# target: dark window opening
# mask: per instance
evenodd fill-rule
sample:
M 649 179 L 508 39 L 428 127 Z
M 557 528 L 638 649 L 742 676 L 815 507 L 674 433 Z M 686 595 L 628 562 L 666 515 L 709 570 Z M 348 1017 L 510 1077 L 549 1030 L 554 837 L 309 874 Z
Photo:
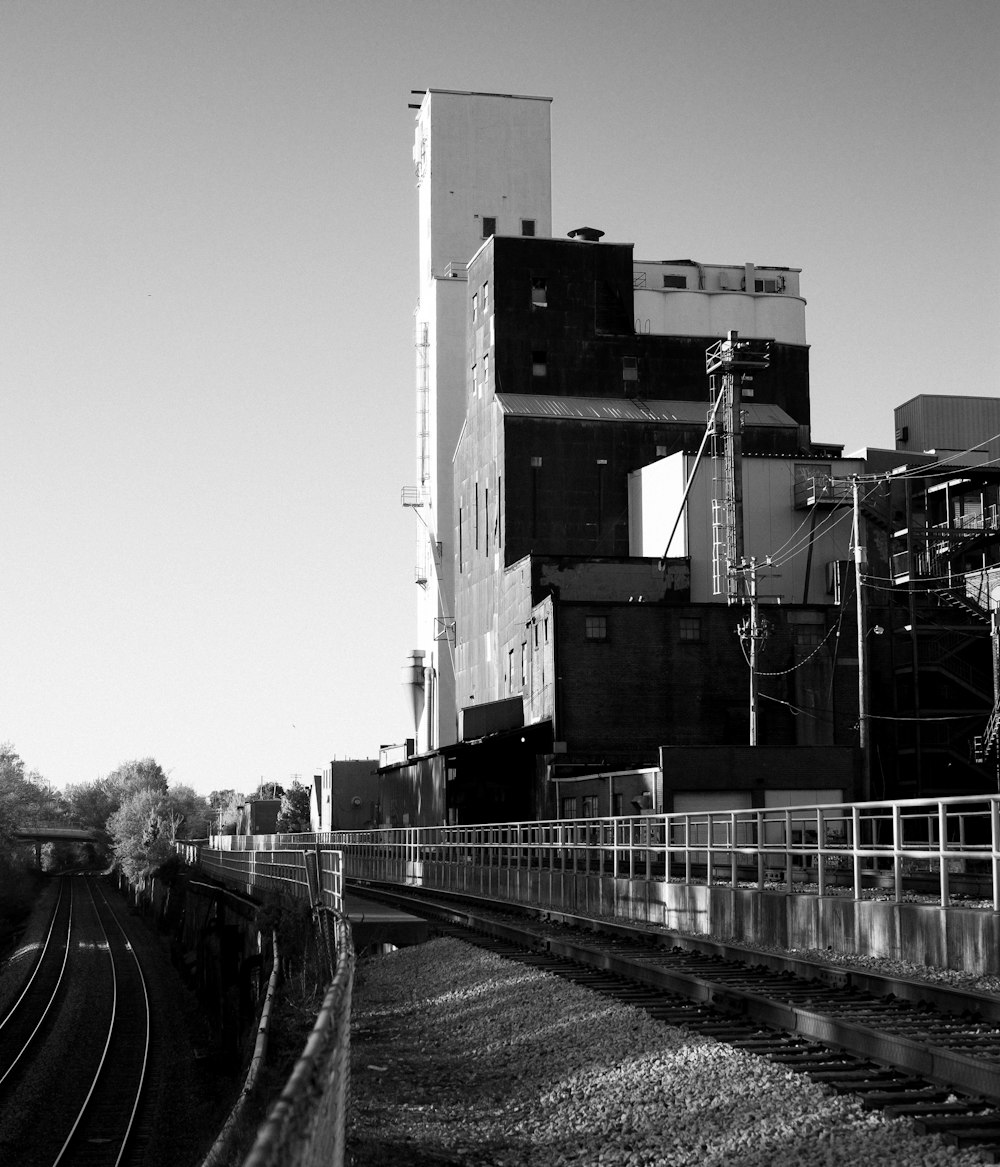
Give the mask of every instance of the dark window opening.
M 496 217 L 482 216 L 482 238 L 486 239 L 496 234 L 497 225 L 497 221 Z
M 535 237 L 535 219 L 521 219 L 521 235 L 527 237 Z
M 687 278 L 685 275 L 673 274 L 663 275 L 663 287 L 669 289 L 687 289 Z
M 679 640 L 684 641 L 695 642 L 701 640 L 701 618 L 696 616 L 692 617 L 687 617 L 683 616 L 679 618 Z
M 602 615 L 585 616 L 585 639 L 592 641 L 606 641 L 608 638 L 607 623 L 607 617 Z
M 546 350 L 532 350 L 531 358 L 532 360 L 532 377 L 547 377 L 547 354 Z
M 547 281 L 543 278 L 532 278 L 531 283 L 531 301 L 532 307 L 547 307 Z

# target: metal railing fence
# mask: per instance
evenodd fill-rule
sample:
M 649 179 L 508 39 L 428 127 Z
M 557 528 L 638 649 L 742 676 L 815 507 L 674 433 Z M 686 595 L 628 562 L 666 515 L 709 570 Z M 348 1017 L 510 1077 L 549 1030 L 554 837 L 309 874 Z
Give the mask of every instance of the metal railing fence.
M 1000 911 L 1000 795 L 921 800 L 692 812 L 654 815 L 455 826 L 389 828 L 308 836 L 333 845 L 343 853 L 347 877 L 429 885 L 440 877 L 440 886 L 453 886 L 455 870 L 525 868 L 626 878 L 741 883 L 761 889 L 775 883 L 823 895 L 838 891 L 858 897 L 876 885 L 898 902 L 904 897 L 904 878 L 916 875 L 933 876 L 941 906 L 950 905 L 955 877 L 974 876 L 988 883 L 994 911 Z
M 343 911 L 343 864 L 340 852 L 315 840 L 315 835 L 211 836 L 207 846 L 184 848 L 178 844 L 178 850 L 187 861 L 223 882 L 238 882 L 247 887 L 273 890 L 307 900 L 311 906 L 320 906 L 333 911 Z
M 355 957 L 349 923 L 343 913 L 320 909 L 328 917 L 329 931 L 334 938 L 335 962 L 332 979 L 304 1049 L 277 1101 L 271 1108 L 242 1167 L 342 1167 L 345 1157 L 346 1133 L 350 1070 L 350 1018 Z

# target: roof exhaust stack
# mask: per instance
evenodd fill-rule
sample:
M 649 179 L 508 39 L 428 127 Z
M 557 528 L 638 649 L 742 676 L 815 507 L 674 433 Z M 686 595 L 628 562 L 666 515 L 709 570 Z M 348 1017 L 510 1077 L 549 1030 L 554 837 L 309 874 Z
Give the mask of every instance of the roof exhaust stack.
M 568 232 L 568 237 L 577 239 L 579 241 L 597 243 L 605 233 L 598 229 L 590 227 L 581 227 Z

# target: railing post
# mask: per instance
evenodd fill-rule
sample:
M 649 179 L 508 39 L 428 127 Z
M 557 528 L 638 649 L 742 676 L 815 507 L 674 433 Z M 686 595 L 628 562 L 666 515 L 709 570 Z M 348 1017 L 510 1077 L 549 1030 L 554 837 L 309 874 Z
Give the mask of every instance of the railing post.
M 940 904 L 942 908 L 949 906 L 949 877 L 947 859 L 947 812 L 944 802 L 938 801 L 939 852 L 940 872 Z
M 692 867 L 691 834 L 690 830 L 691 824 L 691 817 L 689 813 L 685 813 L 683 821 L 684 825 L 685 869 L 685 882 L 689 885 L 692 881 Z
M 993 796 L 990 800 L 991 841 L 991 857 L 993 908 L 994 912 L 1000 912 L 1000 801 Z
M 861 858 L 860 850 L 861 842 L 861 827 L 860 812 L 857 806 L 852 806 L 851 830 L 852 838 L 851 842 L 852 852 L 853 882 L 854 898 L 860 900 L 862 891 Z
M 713 820 L 712 811 L 707 812 L 706 865 L 706 886 L 710 888 L 712 881 L 712 872 L 714 860 L 713 845 L 714 841 L 713 836 Z
M 790 810 L 785 810 L 784 815 L 784 832 L 786 889 L 787 893 L 791 893 L 793 886 L 793 865 L 792 867 L 793 855 L 791 850 L 792 844 L 792 819 Z
M 818 807 L 816 812 L 817 838 L 817 872 L 818 894 L 821 898 L 826 893 L 826 865 L 824 852 L 826 843 L 825 817 L 822 807 Z
M 902 861 L 901 851 L 904 845 L 902 820 L 900 807 L 897 802 L 892 808 L 894 894 L 896 904 L 902 902 L 903 890 Z
M 731 812 L 730 833 L 731 861 L 731 884 L 734 891 L 736 890 L 738 883 L 738 865 L 737 842 L 737 812 Z
M 757 835 L 757 881 L 758 891 L 763 891 L 765 880 L 765 848 L 766 844 L 765 831 L 765 814 L 763 810 L 758 809 L 756 813 Z

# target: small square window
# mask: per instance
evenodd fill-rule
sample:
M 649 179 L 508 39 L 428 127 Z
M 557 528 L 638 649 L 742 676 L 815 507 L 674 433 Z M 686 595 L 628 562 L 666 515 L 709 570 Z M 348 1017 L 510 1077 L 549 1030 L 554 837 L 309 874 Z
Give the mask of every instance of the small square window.
M 532 360 L 532 377 L 547 377 L 547 352 L 544 350 L 532 350 L 531 358 Z
M 585 616 L 585 639 L 592 641 L 606 641 L 608 638 L 607 623 L 607 617 L 602 615 Z
M 496 234 L 497 225 L 497 221 L 496 217 L 486 216 L 482 216 L 482 238 L 486 239 Z
M 663 276 L 663 287 L 667 289 L 687 289 L 687 276 L 678 274 L 667 274 Z
M 682 641 L 695 642 L 702 640 L 702 633 L 701 618 L 696 616 L 681 616 L 679 619 L 679 638 Z
M 521 234 L 525 237 L 535 237 L 535 219 L 521 219 Z
M 575 819 L 577 816 L 577 799 L 574 797 L 564 797 L 561 801 L 561 814 L 563 819 Z
M 794 640 L 796 645 L 800 647 L 817 647 L 823 642 L 825 629 L 822 624 L 801 624 L 793 626 Z

